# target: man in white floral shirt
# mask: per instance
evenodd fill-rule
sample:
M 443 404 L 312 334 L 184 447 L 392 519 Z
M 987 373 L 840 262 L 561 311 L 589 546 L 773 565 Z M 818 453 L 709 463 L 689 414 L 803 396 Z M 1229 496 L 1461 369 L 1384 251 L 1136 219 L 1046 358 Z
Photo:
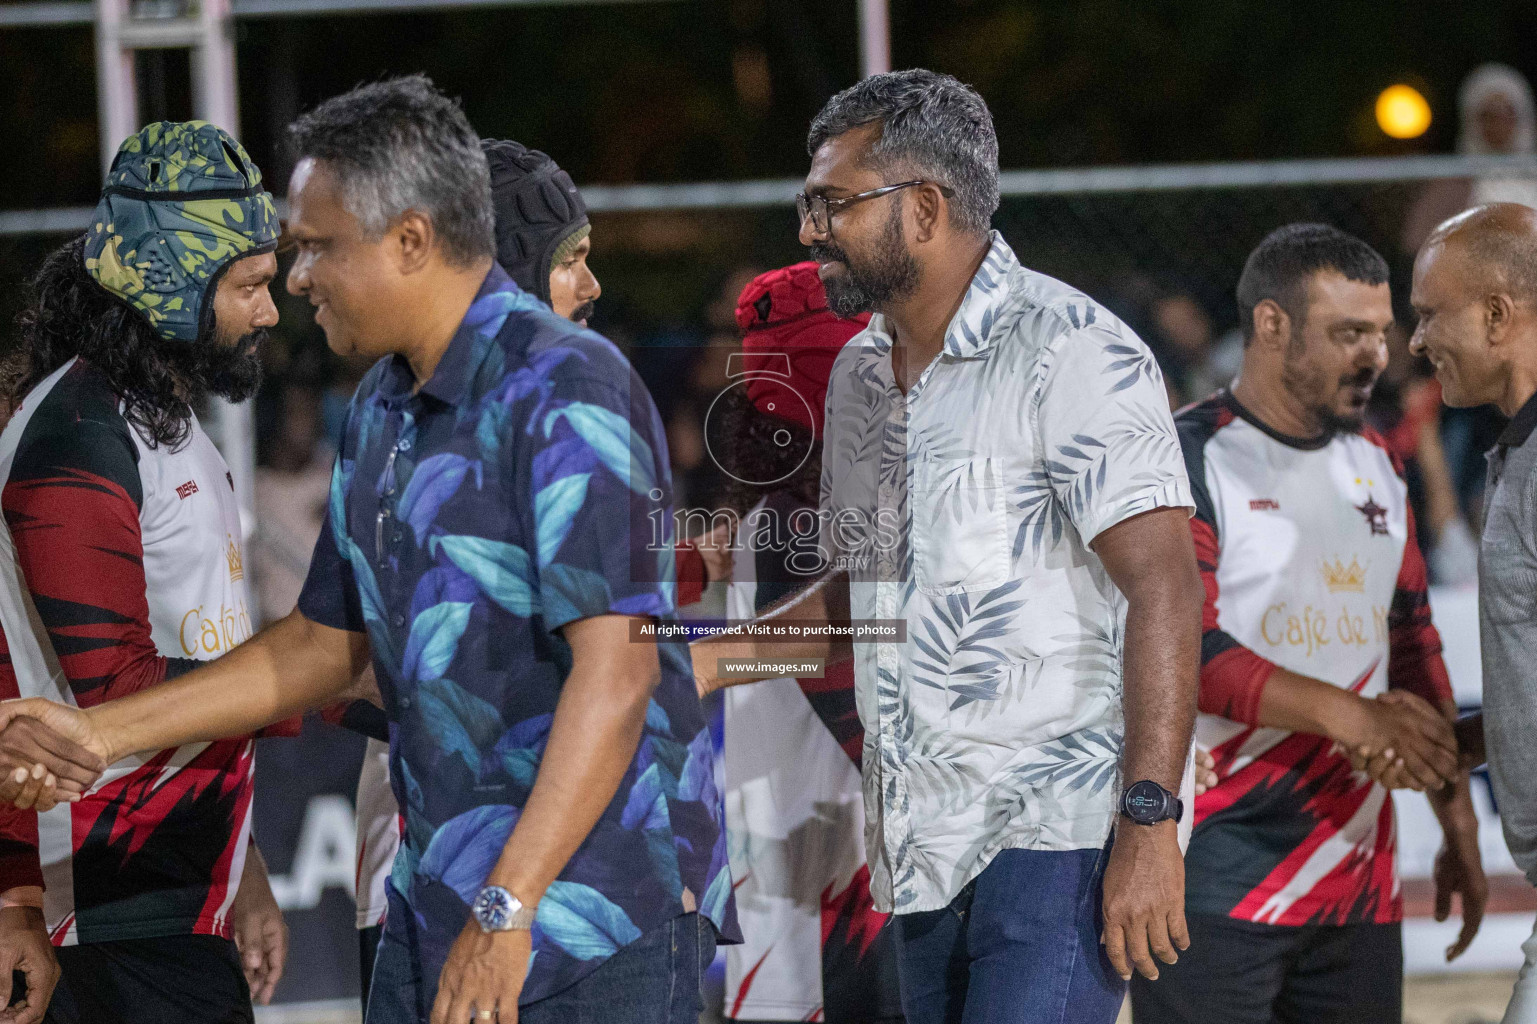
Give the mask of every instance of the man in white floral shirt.
M 810 129 L 812 167 L 799 203 L 802 230 L 836 313 L 876 312 L 838 357 L 827 398 L 821 524 L 828 574 L 757 621 L 767 625 L 902 620 L 903 641 L 853 644 L 859 712 L 865 728 L 864 781 L 872 893 L 878 910 L 895 912 L 904 1007 L 909 1022 L 1114 1022 L 1133 967 L 1151 979 L 1186 946 L 1177 800 L 1195 712 L 1202 591 L 1187 522 L 1193 502 L 1159 371 L 1145 345 L 1111 314 L 1075 289 L 1024 268 L 988 222 L 998 203 L 997 142 L 982 98 L 950 77 L 919 70 L 872 77 L 831 99 Z M 725 658 L 848 656 L 825 641 L 779 641 L 761 632 L 695 643 L 695 673 L 702 691 L 724 685 Z

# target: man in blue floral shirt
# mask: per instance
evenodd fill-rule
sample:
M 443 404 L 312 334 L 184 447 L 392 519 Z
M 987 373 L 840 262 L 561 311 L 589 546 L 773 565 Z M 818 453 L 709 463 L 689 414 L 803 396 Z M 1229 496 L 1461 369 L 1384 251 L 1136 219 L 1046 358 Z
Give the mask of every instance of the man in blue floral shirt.
M 297 155 L 288 231 L 300 250 L 287 287 L 310 298 L 333 351 L 381 357 L 356 391 L 335 470 L 328 516 L 297 611 L 213 665 L 89 715 L 42 703 L 28 709 L 112 761 L 132 752 L 249 731 L 248 727 L 334 700 L 372 660 L 390 720 L 391 777 L 407 826 L 389 889 L 389 910 L 369 1002 L 369 1023 L 500 1021 L 697 1021 L 700 970 L 712 960 L 715 941 L 736 931 L 710 743 L 684 646 L 655 636 L 675 618 L 669 466 L 659 416 L 632 368 L 609 342 L 554 314 L 494 265 L 489 179 L 479 141 L 457 106 L 419 76 L 368 85 L 323 103 L 290 128 Z

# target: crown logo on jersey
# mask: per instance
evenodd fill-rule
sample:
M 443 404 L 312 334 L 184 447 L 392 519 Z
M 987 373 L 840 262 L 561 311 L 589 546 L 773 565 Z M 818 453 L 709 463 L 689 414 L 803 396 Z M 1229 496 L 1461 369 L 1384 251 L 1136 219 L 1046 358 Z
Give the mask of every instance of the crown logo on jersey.
M 226 554 L 231 582 L 243 580 L 243 564 L 240 551 L 233 538 L 227 535 L 229 542 Z
M 1361 566 L 1357 558 L 1353 556 L 1351 563 L 1347 566 L 1336 556 L 1332 564 L 1326 559 L 1322 564 L 1322 573 L 1328 590 L 1332 593 L 1346 592 L 1363 593 L 1366 575 L 1366 569 Z

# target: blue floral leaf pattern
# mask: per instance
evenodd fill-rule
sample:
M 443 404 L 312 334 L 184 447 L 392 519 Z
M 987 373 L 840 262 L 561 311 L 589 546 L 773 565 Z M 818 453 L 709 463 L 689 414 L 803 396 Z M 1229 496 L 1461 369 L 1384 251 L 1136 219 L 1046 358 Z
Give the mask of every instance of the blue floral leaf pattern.
M 604 407 L 585 402 L 574 401 L 548 412 L 541 427 L 547 437 L 551 436 L 557 422 L 564 420 L 593 450 L 609 471 L 633 491 L 640 494 L 647 493 L 656 486 L 653 469 L 654 459 L 651 447 L 620 414 Z
M 468 905 L 474 901 L 499 857 L 520 816 L 519 809 L 508 805 L 482 805 L 451 819 L 438 828 L 417 866 L 417 874 L 447 885 Z
M 418 546 L 422 544 L 441 507 L 458 489 L 468 473 L 474 471 L 478 482 L 482 479 L 480 461 L 472 462 L 463 456 L 448 451 L 430 456 L 415 468 L 399 502 L 398 517 L 412 526 Z
M 595 572 L 557 562 L 541 569 L 541 596 L 548 621 L 563 623 L 613 610 L 608 580 Z
M 641 933 L 625 912 L 596 889 L 583 884 L 566 881 L 556 881 L 550 885 L 538 907 L 536 923 L 543 935 L 576 960 L 593 960 L 610 956 L 620 948 L 640 938 Z
M 535 497 L 535 520 L 540 567 L 548 565 L 553 560 L 570 531 L 575 518 L 585 502 L 590 474 L 580 473 L 561 478 L 543 487 Z
M 424 683 L 417 689 L 417 701 L 423 723 L 443 750 L 460 754 L 473 771 L 480 772 L 482 749 L 491 746 L 503 729 L 500 712 L 487 702 L 447 679 L 435 679 Z
M 699 906 L 700 912 L 710 919 L 718 921 L 723 919 L 727 901 L 731 894 L 731 873 L 727 870 L 720 870 L 710 883 Z
M 489 597 L 509 613 L 527 618 L 538 609 L 538 600 L 531 582 L 529 557 L 525 550 L 513 544 L 473 536 L 447 535 L 433 537 L 429 543 L 432 554 L 440 551 L 474 580 Z
M 445 673 L 457 650 L 458 643 L 469 623 L 474 604 L 464 602 L 444 602 L 420 612 L 413 620 L 405 651 L 403 669 L 407 678 L 422 681 L 436 680 Z

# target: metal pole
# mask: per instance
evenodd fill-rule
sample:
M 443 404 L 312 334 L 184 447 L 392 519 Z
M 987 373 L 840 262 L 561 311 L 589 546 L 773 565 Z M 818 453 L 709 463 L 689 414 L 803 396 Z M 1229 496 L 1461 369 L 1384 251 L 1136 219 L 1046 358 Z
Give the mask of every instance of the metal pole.
M 891 70 L 888 0 L 859 0 L 862 78 L 885 73 Z
M 119 38 L 127 13 L 127 0 L 95 0 L 96 23 L 95 38 L 97 73 L 100 147 L 103 173 L 108 169 L 122 140 L 138 129 L 134 56 L 133 51 L 122 46 Z
M 198 43 L 191 50 L 190 58 L 195 115 L 221 127 L 238 137 L 239 131 L 233 17 L 229 0 L 200 0 L 197 16 Z M 209 433 L 216 442 L 228 465 L 241 515 L 243 548 L 247 548 L 255 529 L 254 456 L 254 415 L 251 401 L 237 404 L 214 396 L 209 403 Z
M 190 58 L 194 110 L 199 118 L 215 124 L 238 137 L 238 106 L 232 14 L 229 0 L 202 0 L 198 6 L 197 22 L 199 43 L 192 48 Z

